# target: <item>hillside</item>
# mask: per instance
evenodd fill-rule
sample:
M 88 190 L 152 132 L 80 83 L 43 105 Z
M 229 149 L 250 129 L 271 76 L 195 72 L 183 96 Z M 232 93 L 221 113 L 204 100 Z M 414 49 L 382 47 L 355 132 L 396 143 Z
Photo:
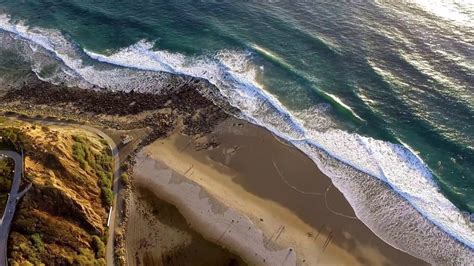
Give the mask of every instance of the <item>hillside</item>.
M 16 122 L 3 124 L 3 128 L 0 132 L 14 131 L 25 150 L 25 171 L 26 177 L 33 186 L 24 197 L 18 206 L 10 235 L 8 246 L 8 254 L 11 265 L 16 265 L 28 262 L 35 264 L 43 263 L 47 265 L 70 264 L 104 265 L 104 248 L 106 236 L 106 223 L 108 207 L 110 205 L 112 173 L 110 150 L 104 141 L 98 136 L 80 129 L 51 126 L 46 127 L 32 124 Z
M 8 193 L 9 193 L 12 181 L 13 173 L 12 174 L 13 168 L 13 161 L 10 159 L 4 158 L 0 158 L 0 213 L 3 213 L 8 197 Z

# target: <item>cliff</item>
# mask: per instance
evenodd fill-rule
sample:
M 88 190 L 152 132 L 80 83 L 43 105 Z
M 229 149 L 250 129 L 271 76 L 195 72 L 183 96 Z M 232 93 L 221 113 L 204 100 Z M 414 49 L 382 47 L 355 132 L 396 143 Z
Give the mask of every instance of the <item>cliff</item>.
M 10 235 L 8 250 L 10 261 L 13 265 L 27 261 L 34 264 L 43 263 L 48 265 L 67 264 L 81 264 L 89 262 L 100 264 L 104 264 L 102 250 L 106 232 L 105 226 L 109 202 L 106 196 L 107 185 L 110 185 L 112 174 L 110 151 L 105 142 L 96 135 L 77 128 L 68 128 L 56 126 L 43 126 L 20 122 L 13 122 L 4 126 L 15 129 L 20 138 L 25 151 L 25 173 L 27 181 L 32 183 L 32 187 L 19 204 Z

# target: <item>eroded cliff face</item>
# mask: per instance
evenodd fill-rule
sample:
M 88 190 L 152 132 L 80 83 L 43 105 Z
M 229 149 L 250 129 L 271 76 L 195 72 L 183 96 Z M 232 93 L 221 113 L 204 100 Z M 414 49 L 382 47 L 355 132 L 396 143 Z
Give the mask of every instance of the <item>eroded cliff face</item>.
M 28 261 L 35 264 L 41 262 L 49 265 L 92 262 L 103 264 L 102 239 L 106 239 L 106 224 L 108 204 L 104 197 L 103 178 L 111 178 L 112 160 L 108 146 L 99 136 L 80 129 L 51 126 L 47 127 L 20 122 L 15 122 L 10 126 L 16 129 L 26 152 L 25 161 L 25 182 L 32 182 L 32 187 L 18 205 L 17 213 L 13 222 L 9 242 L 9 257 L 12 264 Z

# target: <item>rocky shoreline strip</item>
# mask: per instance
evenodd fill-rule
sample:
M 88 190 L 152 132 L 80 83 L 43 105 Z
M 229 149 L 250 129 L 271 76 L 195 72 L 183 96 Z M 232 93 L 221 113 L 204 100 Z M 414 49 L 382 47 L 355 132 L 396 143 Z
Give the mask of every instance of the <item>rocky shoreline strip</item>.
M 215 127 L 223 123 L 239 111 L 224 103 L 211 101 L 212 88 L 204 82 L 190 78 L 175 87 L 161 90 L 162 94 L 138 93 L 131 91 L 127 93 L 102 90 L 86 90 L 55 85 L 40 81 L 29 83 L 20 88 L 0 91 L 0 112 L 13 112 L 30 116 L 39 116 L 79 122 L 100 127 L 107 127 L 118 130 L 130 130 L 145 128 L 152 132 L 142 141 L 139 148 L 144 147 L 158 139 L 163 140 L 173 134 L 185 135 L 195 140 L 196 150 L 212 150 L 223 143 L 236 139 L 250 137 L 252 141 L 245 145 L 252 149 L 267 145 L 268 150 L 279 149 L 283 147 L 290 148 L 289 154 L 300 153 L 292 147 L 287 147 L 279 141 L 269 141 L 275 139 L 267 130 L 251 125 L 251 132 L 260 132 L 256 136 L 245 134 L 230 135 L 219 140 L 211 137 L 203 143 L 198 140 L 209 135 Z M 269 189 L 268 195 L 257 195 L 262 189 L 277 186 L 294 196 L 276 199 L 285 206 L 280 221 L 285 221 L 286 214 L 294 218 L 296 212 L 300 212 L 294 223 L 289 223 L 286 227 L 301 231 L 299 239 L 311 242 L 313 236 L 325 235 L 325 238 L 321 237 L 315 245 L 301 245 L 297 252 L 304 249 L 306 254 L 312 254 L 314 249 L 319 249 L 322 245 L 325 258 L 321 259 L 330 262 L 338 257 L 333 254 L 344 254 L 345 261 L 372 262 L 388 263 L 401 256 L 404 261 L 411 263 L 420 261 L 391 247 L 378 238 L 358 220 L 349 223 L 345 218 L 336 217 L 327 211 L 326 207 L 320 202 L 307 201 L 305 195 L 296 195 L 294 190 L 286 184 L 280 184 L 279 180 L 271 180 L 276 176 L 272 158 L 266 158 L 266 164 L 262 166 L 261 157 L 250 161 L 259 163 L 244 167 L 236 167 L 242 174 L 242 178 L 249 178 L 249 191 L 256 190 L 252 197 L 259 201 L 273 194 L 277 189 Z M 307 161 L 306 167 L 296 169 L 305 171 L 305 176 L 291 175 L 297 178 L 303 178 L 302 183 L 317 181 L 323 183 L 330 182 L 305 155 L 300 154 L 303 159 L 297 162 Z M 343 196 L 337 191 L 331 196 L 338 201 L 341 208 L 351 209 Z M 328 227 L 343 226 L 351 224 L 351 234 L 341 230 L 326 229 Z M 252 183 L 259 180 L 258 175 L 264 175 L 271 181 L 267 184 Z M 229 163 L 226 152 L 223 161 L 215 162 L 220 165 Z M 300 263 L 309 263 L 310 258 L 299 257 Z M 245 174 L 250 170 L 260 174 L 252 177 Z M 292 158 L 285 155 L 281 159 L 285 164 Z M 122 238 L 117 246 L 123 248 L 126 241 Z M 287 238 L 286 243 L 301 243 L 293 239 Z M 324 190 L 327 186 L 316 185 L 318 190 Z M 272 213 L 272 208 L 264 207 L 266 212 Z M 309 226 L 309 231 L 296 228 Z M 267 233 L 279 228 L 267 228 Z M 237 189 L 239 184 L 228 183 Z M 262 142 L 262 135 L 269 135 Z M 316 202 L 320 209 L 314 210 Z M 264 151 L 265 156 L 273 153 Z M 270 221 L 271 214 L 264 221 Z M 191 141 L 183 147 L 191 146 Z M 244 156 L 249 158 L 254 152 Z M 208 159 L 207 155 L 200 159 Z M 288 154 L 287 150 L 281 154 Z M 212 194 L 217 192 L 211 189 Z M 319 257 L 313 260 L 320 261 Z M 319 176 L 316 180 L 315 173 Z
M 75 123 L 80 123 L 101 128 L 110 128 L 114 130 L 124 130 L 147 129 L 149 133 L 145 139 L 140 142 L 140 146 L 144 146 L 159 138 L 167 136 L 177 128 L 183 134 L 199 136 L 210 131 L 218 123 L 228 118 L 229 115 L 199 92 L 201 87 L 207 85 L 198 80 L 191 79 L 171 88 L 161 95 L 130 92 L 113 92 L 101 89 L 95 90 L 87 90 L 50 84 L 36 79 L 32 79 L 21 87 L 0 88 L 0 111 L 6 115 L 10 115 L 68 121 Z M 116 261 L 121 265 L 125 265 L 125 238 L 124 229 L 127 223 L 129 200 L 134 189 L 133 181 L 128 184 L 124 184 L 121 194 L 123 199 L 122 215 L 119 228 L 122 233 L 116 234 L 115 249 L 119 255 Z M 126 160 L 129 166 L 128 173 L 131 173 L 134 160 L 135 151 Z M 226 106 L 227 111 L 232 112 L 232 108 Z
M 110 127 L 110 128 L 126 130 L 140 128 L 150 128 L 154 129 L 149 139 L 155 139 L 164 136 L 175 128 L 181 122 L 184 134 L 192 135 L 209 132 L 212 127 L 227 118 L 229 113 L 237 113 L 236 109 L 224 104 L 216 104 L 203 95 L 209 89 L 203 90 L 207 85 L 198 80 L 186 82 L 161 94 L 127 92 L 115 92 L 103 90 L 87 90 L 55 85 L 38 80 L 24 84 L 21 88 L 0 89 L 0 109 L 4 112 L 15 112 L 33 116 L 51 117 Z

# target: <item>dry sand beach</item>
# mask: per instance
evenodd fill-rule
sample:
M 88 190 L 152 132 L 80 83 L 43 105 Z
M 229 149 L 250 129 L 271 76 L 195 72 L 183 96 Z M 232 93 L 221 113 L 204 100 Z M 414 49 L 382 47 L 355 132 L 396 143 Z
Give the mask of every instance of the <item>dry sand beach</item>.
M 413 0 L 407 1 L 127 1 L 0 1 L 0 116 L 12 119 L 67 123 L 70 127 L 89 127 L 111 136 L 112 155 L 86 135 L 55 141 L 54 130 L 37 133 L 48 141 L 7 130 L 3 138 L 11 146 L 23 148 L 23 156 L 32 158 L 39 164 L 23 174 L 34 185 L 22 202 L 40 212 L 33 221 L 18 208 L 8 234 L 22 233 L 8 244 L 6 258 L 11 264 L 88 265 L 168 265 L 474 265 L 474 100 L 473 85 L 474 1 Z M 67 228 L 79 228 L 81 237 L 67 237 L 73 233 L 51 222 L 54 218 Z M 6 163 L 4 195 L 8 194 L 10 166 Z M 16 229 L 15 219 L 25 225 Z
M 339 191 L 331 185 L 330 179 L 323 175 L 309 158 L 293 147 L 278 139 L 266 130 L 236 119 L 228 119 L 216 127 L 211 134 L 199 137 L 189 137 L 176 133 L 165 139 L 160 139 L 146 147 L 137 154 L 134 172 L 134 182 L 136 189 L 145 188 L 157 197 L 176 206 L 192 228 L 209 240 L 239 255 L 248 263 L 254 265 L 391 265 L 395 264 L 420 265 L 424 262 L 394 248 L 382 241 L 355 217 L 351 207 Z M 127 249 L 135 251 L 137 245 L 127 241 Z M 129 228 L 137 226 L 130 219 Z

